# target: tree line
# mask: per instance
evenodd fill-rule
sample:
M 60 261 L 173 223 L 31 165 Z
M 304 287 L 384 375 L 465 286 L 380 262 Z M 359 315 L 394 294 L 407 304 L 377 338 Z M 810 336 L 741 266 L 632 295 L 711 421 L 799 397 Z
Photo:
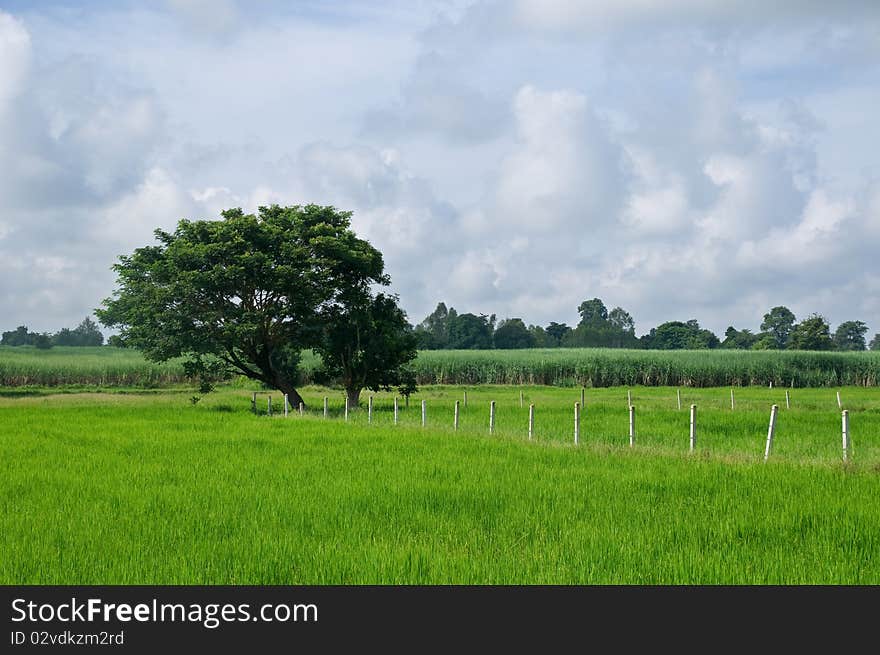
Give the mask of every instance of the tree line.
M 630 313 L 619 306 L 609 310 L 600 298 L 592 298 L 581 303 L 578 308 L 581 321 L 574 327 L 552 321 L 546 326 L 527 324 L 519 317 L 496 321 L 496 315 L 460 313 L 440 301 L 434 311 L 413 329 L 420 349 L 500 349 L 574 347 L 601 347 L 668 350 L 683 349 L 741 349 L 764 350 L 777 349 L 858 351 L 867 349 L 880 350 L 880 333 L 874 335 L 870 343 L 866 342 L 867 324 L 857 320 L 842 322 L 833 333 L 829 322 L 820 314 L 812 314 L 798 322 L 793 312 L 784 306 L 773 307 L 763 317 L 759 332 L 728 327 L 722 340 L 710 330 L 701 327 L 696 319 L 665 322 L 637 338 L 635 331 L 635 323 Z
M 48 349 L 54 346 L 100 346 L 104 344 L 104 337 L 95 322 L 87 317 L 75 328 L 64 328 L 55 333 L 42 332 L 42 333 L 31 332 L 27 326 L 22 325 L 13 330 L 3 332 L 0 338 L 0 346 L 33 346 L 40 349 Z M 111 336 L 112 345 L 120 345 Z

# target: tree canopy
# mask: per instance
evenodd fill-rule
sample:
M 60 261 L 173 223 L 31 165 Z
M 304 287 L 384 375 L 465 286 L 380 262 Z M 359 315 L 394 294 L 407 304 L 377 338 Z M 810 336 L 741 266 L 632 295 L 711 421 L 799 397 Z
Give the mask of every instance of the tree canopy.
M 384 307 L 394 299 L 373 297 L 371 287 L 389 284 L 381 253 L 350 230 L 351 212 L 311 204 L 307 205 L 260 207 L 257 214 L 246 214 L 239 208 L 222 211 L 222 220 L 179 221 L 175 232 L 154 231 L 159 244 L 136 249 L 131 255 L 122 255 L 114 266 L 118 287 L 95 313 L 103 325 L 118 328 L 123 341 L 156 362 L 184 355 L 194 372 L 215 366 L 246 376 L 286 393 L 294 406 L 304 401 L 295 388 L 301 350 L 317 348 L 329 358 L 340 355 L 354 368 L 368 362 L 377 368 L 383 365 L 381 356 L 359 352 L 366 341 L 352 343 L 336 338 L 339 322 L 362 324 L 372 320 L 376 302 Z M 389 368 L 394 369 L 405 356 L 393 358 Z M 328 364 L 332 367 L 342 360 L 338 358 Z

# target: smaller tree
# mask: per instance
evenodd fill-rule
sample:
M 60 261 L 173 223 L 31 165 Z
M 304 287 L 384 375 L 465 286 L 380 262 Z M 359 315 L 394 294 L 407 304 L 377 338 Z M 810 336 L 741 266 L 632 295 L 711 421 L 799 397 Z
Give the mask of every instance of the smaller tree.
M 869 345 L 870 350 L 875 351 L 880 350 L 880 333 L 876 333 L 872 339 Z
M 721 342 L 720 347 L 726 349 L 752 349 L 758 341 L 760 337 L 752 333 L 747 328 L 740 331 L 736 330 L 733 326 L 729 326 L 725 333 L 725 339 Z
M 834 345 L 838 350 L 849 351 L 860 351 L 866 349 L 866 344 L 865 335 L 869 329 L 863 321 L 847 321 L 840 324 L 834 334 L 833 339 Z
M 564 323 L 551 322 L 545 329 L 545 332 L 548 338 L 548 345 L 552 347 L 555 346 L 561 346 L 564 338 L 572 329 Z
M 381 294 L 371 297 L 366 297 L 350 301 L 343 306 L 329 308 L 324 316 L 324 327 L 320 344 L 314 350 L 321 356 L 323 364 L 316 378 L 325 381 L 337 381 L 344 387 L 350 407 L 358 407 L 361 393 L 364 388 L 376 391 L 399 387 L 403 390 L 414 389 L 414 377 L 408 374 L 404 366 L 417 356 L 417 341 L 405 314 L 397 305 L 397 296 Z
M 534 347 L 534 339 L 522 319 L 518 318 L 511 318 L 505 320 L 500 323 L 494 333 L 494 344 L 496 348 L 503 349 L 521 349 Z
M 830 333 L 830 327 L 828 321 L 819 314 L 813 314 L 793 327 L 788 344 L 788 349 L 807 350 L 833 350 L 833 342 Z
M 491 349 L 493 345 L 493 336 L 495 321 L 495 315 L 487 316 L 483 314 L 478 316 L 471 313 L 465 313 L 457 316 L 450 326 L 450 333 L 449 348 L 456 349 Z

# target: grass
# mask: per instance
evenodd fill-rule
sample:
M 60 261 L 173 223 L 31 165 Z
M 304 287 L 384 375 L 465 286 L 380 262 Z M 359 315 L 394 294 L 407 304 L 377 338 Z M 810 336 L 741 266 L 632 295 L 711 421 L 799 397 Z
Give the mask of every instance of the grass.
M 843 466 L 840 455 L 840 415 L 833 390 L 797 390 L 787 411 L 782 389 L 737 389 L 736 410 L 730 410 L 728 389 L 684 390 L 680 412 L 672 388 L 632 388 L 638 418 L 636 447 L 628 447 L 626 389 L 587 389 L 581 445 L 571 444 L 571 409 L 581 390 L 534 387 L 470 387 L 458 432 L 451 430 L 452 407 L 466 389 L 432 386 L 413 398 L 394 426 L 390 395 L 376 395 L 372 425 L 361 408 L 344 421 L 341 394 L 314 387 L 302 390 L 310 407 L 305 417 L 252 415 L 248 390 L 226 389 L 192 404 L 189 391 L 154 394 L 78 394 L 0 398 L 0 584 L 776 584 L 877 584 L 880 580 L 880 395 L 873 389 L 843 388 L 840 395 L 850 411 L 855 449 L 852 461 Z M 776 445 L 769 463 L 762 461 L 770 401 L 781 405 Z M 698 452 L 687 453 L 687 406 L 698 404 Z M 528 402 L 536 403 L 536 438 L 529 444 L 525 433 Z M 488 402 L 497 400 L 497 430 L 488 435 Z M 331 420 L 322 419 L 321 399 L 329 396 Z M 428 425 L 421 428 L 419 404 L 427 401 Z
M 726 386 L 775 386 L 795 387 L 877 386 L 880 381 L 880 352 L 735 351 L 731 350 L 693 351 L 657 351 L 610 349 L 557 349 L 461 351 L 421 351 L 412 365 L 420 384 L 498 384 L 606 387 L 627 385 L 701 387 Z M 40 350 L 30 347 L 0 347 L 0 387 L 68 386 L 153 388 L 190 384 L 179 361 L 157 364 L 146 361 L 137 351 L 107 347 L 91 348 L 56 347 L 49 350 Z M 303 385 L 310 383 L 321 360 L 308 350 L 303 355 L 301 375 Z

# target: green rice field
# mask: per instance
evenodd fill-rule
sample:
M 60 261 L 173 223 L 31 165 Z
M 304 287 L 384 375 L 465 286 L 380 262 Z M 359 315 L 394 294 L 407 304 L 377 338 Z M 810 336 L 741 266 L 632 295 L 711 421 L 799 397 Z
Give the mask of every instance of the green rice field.
M 257 414 L 251 413 L 251 389 L 226 387 L 195 402 L 191 391 L 41 394 L 0 398 L 0 584 L 878 584 L 880 574 L 880 389 L 860 387 L 801 389 L 759 387 L 737 388 L 732 409 L 729 388 L 683 388 L 681 410 L 674 387 L 585 388 L 578 446 L 573 443 L 573 408 L 582 396 L 579 386 L 426 386 L 406 404 L 401 400 L 395 425 L 392 394 L 375 394 L 370 417 L 367 394 L 346 421 L 341 392 L 315 387 L 302 389 L 309 408 L 283 416 L 283 398 L 274 393 L 272 417 L 266 415 L 268 393 L 257 390 Z M 843 463 L 837 391 L 850 417 L 852 449 Z M 771 457 L 763 460 L 771 404 L 780 407 Z M 697 405 L 697 446 L 689 452 L 689 405 Z M 627 390 L 635 408 L 635 443 L 630 447 Z M 535 404 L 534 434 L 528 439 L 528 405 Z M 489 434 L 489 402 L 496 401 L 496 424 Z M 461 414 L 457 431 L 452 427 L 455 401 Z M 426 424 L 422 427 L 421 400 L 425 400 Z

